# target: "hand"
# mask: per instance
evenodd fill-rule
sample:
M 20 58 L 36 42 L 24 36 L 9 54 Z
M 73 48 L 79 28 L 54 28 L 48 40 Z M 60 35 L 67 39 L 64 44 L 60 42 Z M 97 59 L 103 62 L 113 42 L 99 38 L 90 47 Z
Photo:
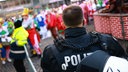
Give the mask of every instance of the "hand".
M 0 54 L 2 52 L 0 49 Z
M 2 38 L 5 38 L 5 36 L 2 36 Z

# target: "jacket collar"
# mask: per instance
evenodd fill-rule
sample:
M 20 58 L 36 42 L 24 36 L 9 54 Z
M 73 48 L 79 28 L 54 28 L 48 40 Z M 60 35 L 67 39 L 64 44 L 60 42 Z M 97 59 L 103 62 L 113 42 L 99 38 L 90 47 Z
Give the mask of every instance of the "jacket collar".
M 65 31 L 65 38 L 76 37 L 86 34 L 86 29 L 83 27 L 79 27 L 75 28 L 67 28 Z

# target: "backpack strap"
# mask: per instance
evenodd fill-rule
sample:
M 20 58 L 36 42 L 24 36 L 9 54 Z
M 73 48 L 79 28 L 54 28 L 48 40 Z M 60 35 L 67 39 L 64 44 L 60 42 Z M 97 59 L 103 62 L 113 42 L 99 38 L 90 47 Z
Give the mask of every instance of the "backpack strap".
M 54 44 L 51 48 L 53 53 L 58 61 L 59 61 L 60 57 L 59 59 L 60 54 L 59 56 L 60 53 L 55 46 Z
M 60 66 L 61 66 L 62 60 L 61 61 L 61 56 L 59 50 L 58 51 L 55 45 L 51 45 L 53 46 L 51 48 L 55 58 L 56 58 L 56 60 L 59 65 Z
M 126 57 L 125 51 L 124 50 L 120 44 L 119 45 L 118 41 L 115 41 L 117 40 L 110 35 L 106 34 L 102 34 L 94 32 L 93 32 L 89 34 L 93 37 L 97 37 L 99 41 L 100 47 L 101 45 L 101 50 L 102 50 L 110 54 L 111 55 L 121 57 Z
M 95 32 L 90 32 L 89 34 L 94 40 L 98 40 L 97 41 L 101 47 L 103 49 L 101 50 L 107 51 L 107 48 L 108 46 L 106 41 L 102 34 Z

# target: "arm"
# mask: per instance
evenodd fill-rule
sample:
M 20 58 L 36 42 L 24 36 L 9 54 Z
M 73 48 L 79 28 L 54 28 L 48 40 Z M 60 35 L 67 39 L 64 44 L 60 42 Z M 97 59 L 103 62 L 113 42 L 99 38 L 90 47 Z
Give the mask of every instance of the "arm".
M 46 54 L 50 54 L 48 53 L 49 51 L 47 47 L 44 49 L 43 56 L 41 59 L 41 66 L 43 70 L 43 72 L 50 72 L 50 59 L 49 58 L 50 56 Z
M 41 59 L 41 66 L 43 70 L 43 72 L 58 72 L 58 68 L 59 68 L 56 60 L 52 52 L 50 47 L 48 45 L 44 50 L 42 57 L 43 56 Z
M 118 41 L 113 38 L 110 39 L 111 43 L 109 43 L 111 47 L 109 48 L 113 48 L 114 52 L 113 54 L 117 56 L 121 57 L 126 55 L 124 49 L 119 43 Z

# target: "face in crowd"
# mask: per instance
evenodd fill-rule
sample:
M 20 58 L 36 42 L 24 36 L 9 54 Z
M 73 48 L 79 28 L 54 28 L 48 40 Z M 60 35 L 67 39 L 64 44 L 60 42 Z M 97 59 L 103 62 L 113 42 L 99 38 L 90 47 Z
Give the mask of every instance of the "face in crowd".
M 24 15 L 22 16 L 24 20 L 27 20 L 28 19 L 28 15 Z

